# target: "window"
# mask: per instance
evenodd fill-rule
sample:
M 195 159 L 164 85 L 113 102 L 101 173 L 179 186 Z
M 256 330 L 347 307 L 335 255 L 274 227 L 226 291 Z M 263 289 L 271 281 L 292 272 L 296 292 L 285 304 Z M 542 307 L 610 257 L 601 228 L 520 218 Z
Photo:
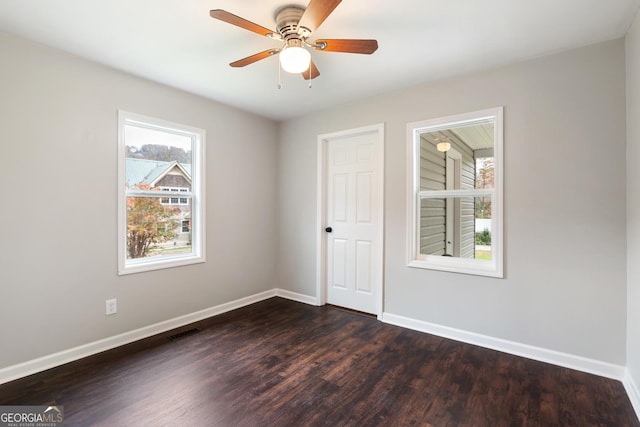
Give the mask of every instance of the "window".
M 182 197 L 178 198 L 174 197 L 171 198 L 167 197 L 162 197 L 159 202 L 164 205 L 184 205 L 188 204 L 188 198 Z M 169 191 L 174 193 L 179 192 L 188 192 L 190 188 L 176 188 L 160 187 L 160 190 L 165 191 Z
M 205 261 L 204 218 L 204 152 L 205 134 L 203 130 L 127 112 L 119 111 L 119 187 L 118 244 L 119 274 L 128 274 L 196 263 Z
M 497 277 L 503 277 L 502 256 L 502 179 L 503 107 L 408 124 L 408 207 L 407 248 L 408 266 L 414 267 Z

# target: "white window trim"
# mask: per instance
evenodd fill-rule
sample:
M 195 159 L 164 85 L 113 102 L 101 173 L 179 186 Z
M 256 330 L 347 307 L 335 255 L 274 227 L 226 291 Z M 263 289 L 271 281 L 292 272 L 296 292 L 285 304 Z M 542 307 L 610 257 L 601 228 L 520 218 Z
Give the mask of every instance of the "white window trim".
M 205 196 L 205 170 L 204 166 L 206 133 L 204 129 L 184 125 L 125 111 L 119 109 L 118 114 L 118 274 L 123 275 L 206 262 Z M 125 159 L 126 153 L 125 124 L 131 124 L 191 137 L 192 141 L 191 191 L 164 191 L 126 190 Z M 192 238 L 191 253 L 170 256 L 142 258 L 132 260 L 127 258 L 126 223 L 126 196 L 135 196 L 170 197 L 174 193 L 179 197 L 190 197 L 192 203 L 191 210 L 192 214 L 191 223 Z
M 503 106 L 484 110 L 411 123 L 407 124 L 407 238 L 407 265 L 411 267 L 503 278 L 503 149 L 503 137 L 504 131 Z M 419 145 L 419 134 L 425 133 L 488 120 L 493 119 L 495 124 L 494 139 L 494 189 L 427 191 L 420 191 L 420 179 L 419 174 L 420 166 Z M 480 197 L 491 196 L 492 201 L 491 236 L 492 246 L 491 261 L 420 254 L 418 229 L 419 221 L 420 199 L 426 197 L 440 198 L 445 197 Z

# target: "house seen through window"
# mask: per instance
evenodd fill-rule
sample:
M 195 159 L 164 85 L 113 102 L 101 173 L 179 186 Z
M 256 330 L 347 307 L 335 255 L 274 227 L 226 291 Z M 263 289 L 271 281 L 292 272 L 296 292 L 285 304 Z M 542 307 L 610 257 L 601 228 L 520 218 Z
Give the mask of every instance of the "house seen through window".
M 204 261 L 204 198 L 203 185 L 204 169 L 202 164 L 204 144 L 204 131 L 186 126 L 121 111 L 119 116 L 120 146 L 119 180 L 120 184 L 119 227 L 119 273 L 123 274 L 176 266 Z

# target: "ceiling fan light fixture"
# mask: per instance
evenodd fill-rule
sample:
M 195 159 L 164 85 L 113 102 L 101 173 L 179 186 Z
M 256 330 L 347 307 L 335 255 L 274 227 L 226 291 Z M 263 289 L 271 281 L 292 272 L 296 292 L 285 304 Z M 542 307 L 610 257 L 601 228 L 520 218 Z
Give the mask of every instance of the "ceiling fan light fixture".
M 306 49 L 299 46 L 288 46 L 283 48 L 279 55 L 280 64 L 284 71 L 296 74 L 304 72 L 309 68 L 311 60 L 311 53 Z

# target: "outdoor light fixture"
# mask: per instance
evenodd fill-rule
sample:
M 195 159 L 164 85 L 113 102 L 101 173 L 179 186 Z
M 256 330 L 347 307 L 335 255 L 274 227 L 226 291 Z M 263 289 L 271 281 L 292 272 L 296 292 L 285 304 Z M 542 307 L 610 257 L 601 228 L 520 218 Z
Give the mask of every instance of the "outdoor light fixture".
M 450 142 L 446 141 L 447 140 L 438 142 L 438 138 L 436 138 L 436 142 L 437 142 L 436 146 L 437 150 L 441 152 L 445 152 L 449 150 L 451 147 L 451 146 Z
M 282 49 L 279 55 L 280 64 L 284 71 L 295 74 L 304 72 L 310 67 L 311 55 L 308 50 L 300 46 L 290 45 Z

